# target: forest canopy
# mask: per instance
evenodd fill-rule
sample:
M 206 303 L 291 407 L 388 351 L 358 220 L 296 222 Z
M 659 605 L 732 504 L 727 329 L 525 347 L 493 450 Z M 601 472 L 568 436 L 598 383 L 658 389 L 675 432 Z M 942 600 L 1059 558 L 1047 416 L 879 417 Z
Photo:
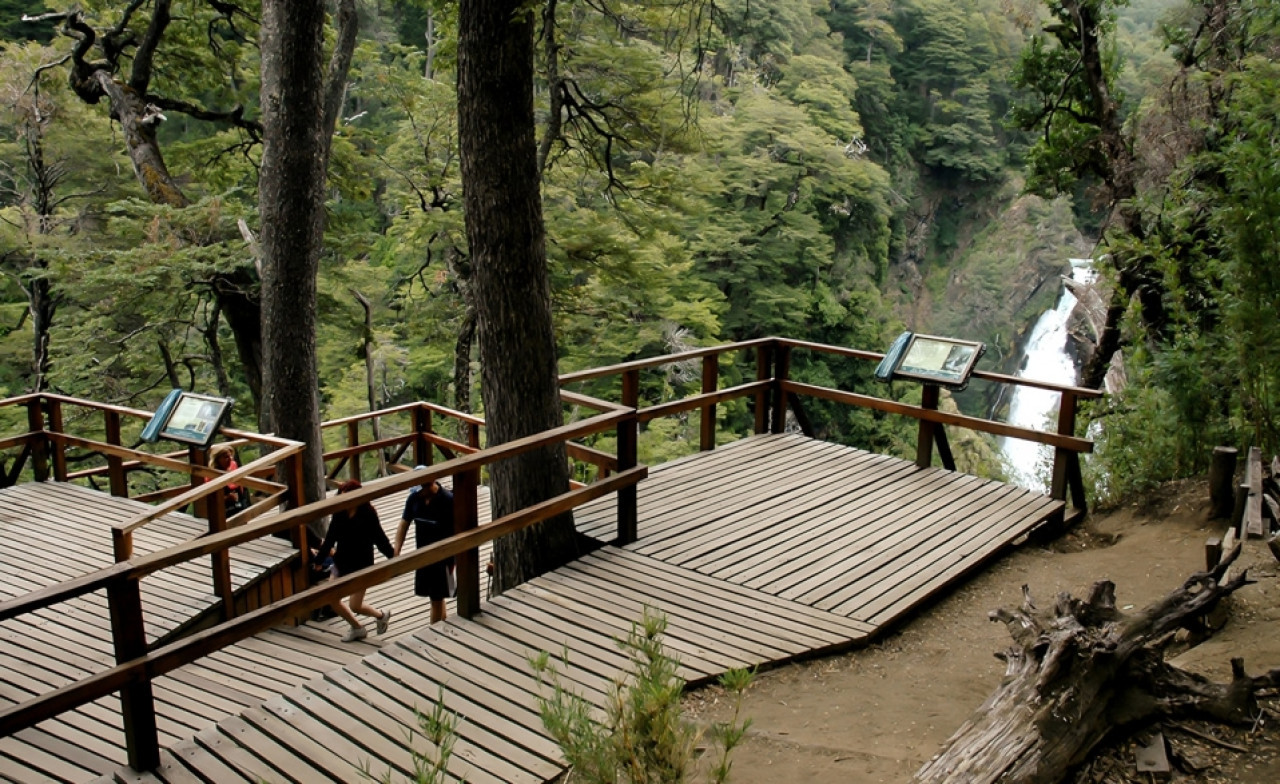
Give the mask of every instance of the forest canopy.
M 992 346 L 988 366 L 1011 372 L 1034 311 L 1045 308 L 1072 247 L 1091 241 L 1119 312 L 1113 327 L 1129 384 L 1092 412 L 1102 427 L 1097 464 L 1109 492 L 1201 469 L 1214 443 L 1276 447 L 1277 182 L 1271 165 L 1276 153 L 1276 3 L 1068 2 L 785 0 L 775 3 L 551 2 L 537 6 L 534 96 L 553 311 L 561 372 L 771 334 L 880 351 L 903 329 L 963 324 Z M 0 393 L 47 390 L 149 409 L 173 386 L 235 397 L 237 425 L 259 421 L 254 334 L 259 279 L 254 260 L 261 150 L 258 2 L 0 2 Z M 424 399 L 479 412 L 475 311 L 461 195 L 455 85 L 457 6 L 441 0 L 360 1 L 360 32 L 331 146 L 325 233 L 316 305 L 320 400 L 324 419 L 367 409 L 365 351 L 374 357 L 377 407 Z M 914 436 L 905 423 L 834 405 L 810 412 L 824 438 L 907 455 Z M 1104 129 L 1069 30 L 1082 9 L 1100 18 L 1098 62 L 1116 114 Z M 792 369 L 799 380 L 865 392 L 870 369 L 831 359 L 805 359 Z M 697 430 L 677 420 L 653 422 L 641 440 L 642 461 L 694 449 Z M 675 371 L 640 390 L 645 402 L 661 402 L 698 383 Z M 972 469 L 998 475 L 992 446 L 977 446 Z M 729 434 L 741 430 L 747 411 L 730 404 L 718 424 Z M 164 35 L 151 50 L 137 44 L 164 13 Z M 111 93 L 113 82 L 135 86 L 136 106 Z M 985 415 L 992 402 L 977 394 L 958 403 Z M 726 384 L 754 369 L 725 367 Z

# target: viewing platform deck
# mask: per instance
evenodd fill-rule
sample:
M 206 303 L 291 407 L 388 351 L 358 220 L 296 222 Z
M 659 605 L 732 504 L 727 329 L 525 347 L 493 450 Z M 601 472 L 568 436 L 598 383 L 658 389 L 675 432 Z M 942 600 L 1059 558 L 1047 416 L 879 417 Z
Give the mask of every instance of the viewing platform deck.
M 118 697 L 107 697 L 0 740 L 0 779 L 11 781 L 363 781 L 362 769 L 406 777 L 414 768 L 406 737 L 416 729 L 415 710 L 426 710 L 439 696 L 461 718 L 450 777 L 471 782 L 544 782 L 563 772 L 558 750 L 540 726 L 537 710 L 538 683 L 527 659 L 539 651 L 568 654 L 565 681 L 597 706 L 628 662 L 615 643 L 650 606 L 669 617 L 666 644 L 689 682 L 702 683 L 733 667 L 768 666 L 866 645 L 1063 509 L 1063 502 L 1012 486 L 793 435 L 757 435 L 653 468 L 637 488 L 639 539 L 624 547 L 608 546 L 483 604 L 477 616 L 428 627 L 426 601 L 413 597 L 411 572 L 368 590 L 367 601 L 394 612 L 389 635 L 347 645 L 337 640 L 346 625 L 340 619 L 271 629 L 155 679 L 162 751 L 159 770 L 141 775 L 124 766 Z M 0 492 L 0 551 L 4 598 L 61 577 L 44 566 L 62 548 L 110 561 L 110 540 L 101 521 L 113 505 L 129 501 L 44 482 Z M 112 665 L 105 603 L 88 595 L 84 619 L 58 608 L 0 626 L 0 707 Z M 193 610 L 209 587 L 206 571 L 186 588 L 156 580 L 146 618 L 162 629 L 165 600 Z M 618 507 L 604 497 L 576 510 L 578 529 L 601 542 L 614 539 Z M 393 534 L 404 498 L 403 491 L 376 502 L 384 527 Z M 50 533 L 81 519 L 98 526 L 98 532 Z M 35 523 L 37 509 L 53 510 Z

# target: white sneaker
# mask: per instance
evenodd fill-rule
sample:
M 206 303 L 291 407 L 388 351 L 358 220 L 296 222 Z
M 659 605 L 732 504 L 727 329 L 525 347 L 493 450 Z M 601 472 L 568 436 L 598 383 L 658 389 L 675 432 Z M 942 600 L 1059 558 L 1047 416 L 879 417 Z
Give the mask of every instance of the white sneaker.
M 391 616 L 391 612 L 388 610 L 383 610 L 383 615 L 375 620 L 376 634 L 380 635 L 384 634 L 387 630 Z
M 362 626 L 357 626 L 349 629 L 348 633 L 342 638 L 342 642 L 352 642 L 360 640 L 367 636 L 367 630 Z

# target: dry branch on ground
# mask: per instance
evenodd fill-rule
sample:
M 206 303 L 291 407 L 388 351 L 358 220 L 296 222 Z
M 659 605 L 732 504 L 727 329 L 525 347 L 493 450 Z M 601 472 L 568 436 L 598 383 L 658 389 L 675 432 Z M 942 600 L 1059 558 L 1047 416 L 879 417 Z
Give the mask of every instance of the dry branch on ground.
M 1048 784 L 1061 781 L 1067 773 L 1083 764 L 1104 739 L 1117 733 L 1134 733 L 1160 719 L 1207 718 L 1231 724 L 1251 723 L 1261 714 L 1257 699 L 1280 683 L 1280 668 L 1254 678 L 1245 673 L 1243 660 L 1232 660 L 1233 681 L 1222 685 L 1164 662 L 1164 651 L 1178 629 L 1193 627 L 1224 598 L 1250 582 L 1243 571 L 1232 576 L 1229 568 L 1241 552 L 1237 544 L 1213 571 L 1195 573 L 1178 589 L 1140 612 L 1126 613 L 1116 609 L 1113 582 L 1097 582 L 1086 601 L 1061 593 L 1051 608 L 1038 609 L 1025 586 L 1021 607 L 994 611 L 990 617 L 1005 624 L 1016 644 L 1000 656 L 1008 664 L 1001 685 L 912 780 L 918 784 L 964 781 L 1009 784 Z

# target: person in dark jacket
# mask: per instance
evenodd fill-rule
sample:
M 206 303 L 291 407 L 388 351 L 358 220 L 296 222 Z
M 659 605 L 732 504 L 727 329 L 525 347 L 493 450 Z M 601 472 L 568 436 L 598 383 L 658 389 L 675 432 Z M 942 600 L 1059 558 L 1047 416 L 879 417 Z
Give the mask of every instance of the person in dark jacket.
M 435 543 L 451 536 L 454 532 L 453 493 L 432 478 L 409 493 L 397 532 L 394 552 L 398 556 L 401 552 L 410 522 L 414 523 L 416 547 L 420 548 Z M 435 623 L 447 617 L 446 600 L 450 595 L 449 581 L 454 560 L 450 558 L 418 569 L 415 574 L 415 595 L 429 597 L 431 606 L 430 622 Z
M 313 555 L 321 559 L 332 556 L 331 574 L 334 579 L 373 565 L 375 544 L 386 558 L 393 558 L 393 550 L 373 506 L 367 502 L 353 509 L 336 513 L 332 516 L 325 539 L 318 552 L 313 551 Z M 368 632 L 356 617 L 357 613 L 375 618 L 377 635 L 385 634 L 391 615 L 390 611 L 378 609 L 364 603 L 365 589 L 360 589 L 348 597 L 346 606 L 339 600 L 330 605 L 334 612 L 344 618 L 351 627 L 342 641 L 351 642 L 364 638 Z M 339 486 L 338 493 L 342 494 L 358 489 L 362 486 L 358 480 L 349 480 Z

